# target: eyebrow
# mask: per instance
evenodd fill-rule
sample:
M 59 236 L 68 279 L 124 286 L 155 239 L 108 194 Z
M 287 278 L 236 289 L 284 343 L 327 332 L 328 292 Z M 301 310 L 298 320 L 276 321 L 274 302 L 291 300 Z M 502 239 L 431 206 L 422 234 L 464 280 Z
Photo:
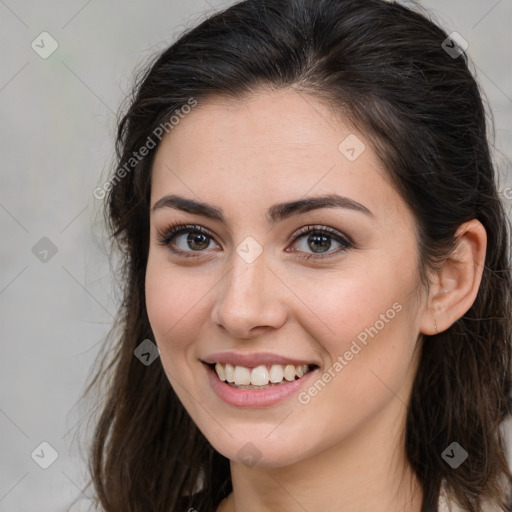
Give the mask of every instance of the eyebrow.
M 374 218 L 374 214 L 364 205 L 352 199 L 336 194 L 327 194 L 329 195 L 309 197 L 288 202 L 278 203 L 270 207 L 267 212 L 266 217 L 269 223 L 273 225 L 285 219 L 297 214 L 302 214 L 313 210 L 325 208 L 342 208 L 351 210 L 365 214 Z M 216 207 L 202 202 L 176 195 L 167 195 L 158 200 L 153 207 L 153 211 L 163 208 L 171 208 L 194 214 L 199 215 L 225 223 L 225 218 L 222 209 Z

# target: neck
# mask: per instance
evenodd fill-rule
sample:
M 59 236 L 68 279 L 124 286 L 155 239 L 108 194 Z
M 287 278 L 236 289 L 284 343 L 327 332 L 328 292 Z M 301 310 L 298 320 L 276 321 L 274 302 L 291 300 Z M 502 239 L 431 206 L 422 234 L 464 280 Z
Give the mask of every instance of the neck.
M 421 486 L 405 458 L 404 435 L 405 409 L 400 400 L 394 400 L 371 421 L 337 445 L 328 447 L 315 455 L 285 467 L 250 467 L 231 460 L 233 493 L 222 502 L 217 512 L 305 512 L 323 512 L 327 510 L 336 510 L 346 512 L 403 512 L 421 512 L 423 494 Z

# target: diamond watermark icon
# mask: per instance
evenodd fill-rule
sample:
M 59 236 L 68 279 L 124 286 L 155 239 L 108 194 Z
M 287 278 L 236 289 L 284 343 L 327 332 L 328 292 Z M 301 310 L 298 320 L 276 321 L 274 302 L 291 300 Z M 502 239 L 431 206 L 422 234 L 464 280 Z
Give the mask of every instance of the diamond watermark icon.
M 442 47 L 454 60 L 458 57 L 464 52 L 466 51 L 469 45 L 467 41 L 457 32 L 452 32 L 442 43 Z
M 58 42 L 47 32 L 45 31 L 41 33 L 32 41 L 31 46 L 34 51 L 43 59 L 47 59 L 56 51 L 58 47 Z
M 238 245 L 236 251 L 243 260 L 247 263 L 253 263 L 259 256 L 263 251 L 262 247 L 252 236 L 248 236 Z
M 58 457 L 58 453 L 48 442 L 44 441 L 35 448 L 31 454 L 31 458 L 43 469 L 47 469 L 56 461 Z
M 251 442 L 247 442 L 237 453 L 237 457 L 239 461 L 245 465 L 249 466 L 253 466 L 262 458 L 262 454 L 258 448 Z
M 158 358 L 160 354 L 160 352 L 156 344 L 146 338 L 143 342 L 138 345 L 134 351 L 134 355 L 146 366 L 148 366 Z
M 338 148 L 341 154 L 343 154 L 349 161 L 353 162 L 365 151 L 366 147 L 364 143 L 354 134 L 350 134 L 339 144 Z
M 32 248 L 32 253 L 43 263 L 47 263 L 57 252 L 57 247 L 50 239 L 46 237 L 42 237 Z
M 453 442 L 444 450 L 441 456 L 453 469 L 457 469 L 468 457 L 468 453 L 456 442 Z

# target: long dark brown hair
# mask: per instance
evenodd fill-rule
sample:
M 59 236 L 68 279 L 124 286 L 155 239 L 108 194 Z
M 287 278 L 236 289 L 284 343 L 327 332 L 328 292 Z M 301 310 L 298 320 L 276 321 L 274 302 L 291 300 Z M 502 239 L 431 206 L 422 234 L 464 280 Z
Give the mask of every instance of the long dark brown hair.
M 140 148 L 158 145 L 158 126 L 172 130 L 168 120 L 196 100 L 199 104 L 215 93 L 241 99 L 256 89 L 301 91 L 329 105 L 339 116 L 365 134 L 416 220 L 422 278 L 454 249 L 456 229 L 464 222 L 477 218 L 487 230 L 488 245 L 480 289 L 472 308 L 446 331 L 420 340 L 422 353 L 407 414 L 404 451 L 423 488 L 423 512 L 436 512 L 441 484 L 466 512 L 483 512 L 484 501 L 505 511 L 510 504 L 511 473 L 508 467 L 501 426 L 510 413 L 512 317 L 512 285 L 510 269 L 510 226 L 498 191 L 497 176 L 491 157 L 484 104 L 465 52 L 422 10 L 380 0 L 245 0 L 215 14 L 188 31 L 154 59 L 137 80 L 130 103 L 118 126 L 116 166 L 107 190 L 105 213 L 116 253 L 122 257 L 116 277 L 122 286 L 123 302 L 85 396 L 99 396 L 89 457 L 91 480 L 98 507 L 107 512 L 180 512 L 192 507 L 201 512 L 212 511 L 232 489 L 229 461 L 215 450 L 196 427 L 170 385 L 160 361 L 145 367 L 134 355 L 135 348 L 145 339 L 154 339 L 146 311 L 144 286 L 149 240 L 149 207 L 151 170 L 155 148 L 140 159 Z M 470 456 L 456 469 L 450 468 L 441 455 L 453 441 L 462 446 Z

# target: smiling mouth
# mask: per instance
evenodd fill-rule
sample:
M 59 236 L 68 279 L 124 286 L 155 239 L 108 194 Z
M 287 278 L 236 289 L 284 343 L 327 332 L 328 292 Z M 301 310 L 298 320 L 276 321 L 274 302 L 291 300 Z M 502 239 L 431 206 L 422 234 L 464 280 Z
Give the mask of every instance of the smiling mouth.
M 299 379 L 319 367 L 313 364 L 309 365 L 294 365 L 290 364 L 286 365 L 277 364 L 271 365 L 262 365 L 255 367 L 249 367 L 220 363 L 216 362 L 208 365 L 216 374 L 220 380 L 232 387 L 240 389 L 260 390 L 287 384 L 288 383 Z

